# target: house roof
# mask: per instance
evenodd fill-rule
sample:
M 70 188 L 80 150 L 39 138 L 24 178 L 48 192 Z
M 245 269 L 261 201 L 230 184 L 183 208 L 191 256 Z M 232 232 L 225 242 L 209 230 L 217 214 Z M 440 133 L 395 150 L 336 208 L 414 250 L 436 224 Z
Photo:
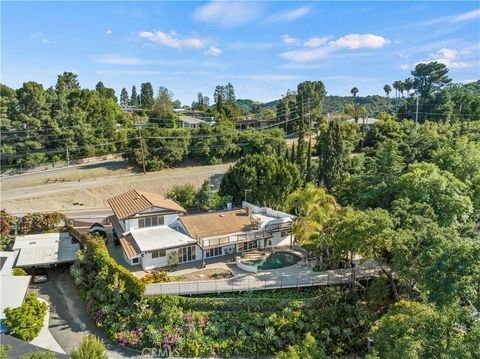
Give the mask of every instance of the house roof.
M 174 248 L 184 246 L 191 244 L 197 244 L 196 240 L 174 229 L 167 226 L 158 226 L 156 227 L 151 227 L 131 230 L 130 234 L 125 238 L 132 238 L 135 244 L 141 252 L 146 252 L 164 249 Z
M 17 256 L 17 252 L 11 251 L 1 251 L 0 254 L 0 275 L 11 275 L 13 270 L 14 263 Z
M 227 235 L 235 233 L 252 231 L 257 229 L 257 225 L 253 223 L 251 219 L 244 210 L 236 210 L 232 211 L 228 211 L 209 213 L 190 215 L 186 215 L 179 218 L 180 221 L 189 235 L 193 238 L 204 238 Z
M 157 207 L 162 208 L 176 212 L 186 212 L 186 210 L 178 204 L 172 200 L 164 198 L 164 197 L 158 194 L 136 190 L 132 190 L 108 199 L 109 204 L 118 219 L 125 219 L 153 207 Z
M 139 255 L 141 252 L 134 240 L 132 235 L 130 234 L 129 234 L 125 237 L 123 237 L 119 239 L 120 243 L 121 246 L 124 251 L 126 256 L 130 259 Z
M 73 243 L 69 233 L 45 233 L 43 234 L 17 236 L 14 243 L 13 250 L 19 252 L 17 257 L 16 266 L 23 267 L 40 266 L 60 263 L 73 262 L 76 258 L 76 253 L 80 248 L 79 243 Z
M 0 276 L 0 289 L 1 294 L 0 299 L 0 319 L 5 319 L 4 311 L 7 307 L 12 308 L 16 308 L 22 305 L 24 299 L 30 282 L 31 276 L 5 276 Z

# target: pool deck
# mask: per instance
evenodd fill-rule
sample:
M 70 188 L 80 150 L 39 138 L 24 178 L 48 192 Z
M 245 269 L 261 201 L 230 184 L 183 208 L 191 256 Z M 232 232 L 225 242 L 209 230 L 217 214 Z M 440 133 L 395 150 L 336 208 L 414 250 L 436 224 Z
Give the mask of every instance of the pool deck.
M 145 294 L 149 296 L 163 294 L 185 295 L 230 292 L 238 292 L 258 290 L 293 288 L 346 284 L 351 285 L 359 285 L 358 281 L 380 275 L 380 267 L 374 262 L 367 262 L 355 268 L 349 268 L 320 272 L 313 272 L 312 268 L 313 264 L 302 261 L 294 265 L 282 268 L 255 273 L 241 274 L 231 278 L 218 280 L 179 282 L 161 283 L 151 284 L 147 285 Z

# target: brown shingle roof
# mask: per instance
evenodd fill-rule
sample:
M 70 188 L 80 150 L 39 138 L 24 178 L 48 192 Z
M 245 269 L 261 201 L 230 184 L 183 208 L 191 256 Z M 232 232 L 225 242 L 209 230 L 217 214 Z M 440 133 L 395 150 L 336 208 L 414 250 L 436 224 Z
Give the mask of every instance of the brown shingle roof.
M 180 217 L 180 220 L 190 236 L 193 238 L 205 238 L 219 236 L 241 232 L 246 232 L 256 230 L 256 226 L 251 220 L 244 210 L 237 210 L 233 211 L 209 213 L 192 215 L 187 215 Z
M 138 213 L 153 207 L 158 207 L 177 212 L 186 212 L 186 210 L 177 203 L 158 194 L 135 190 L 132 190 L 107 200 L 109 204 L 118 219 L 124 219 L 132 216 Z
M 121 246 L 123 249 L 128 259 L 129 258 L 130 259 L 139 255 L 141 252 L 134 240 L 132 236 L 130 234 L 125 237 L 119 239 Z

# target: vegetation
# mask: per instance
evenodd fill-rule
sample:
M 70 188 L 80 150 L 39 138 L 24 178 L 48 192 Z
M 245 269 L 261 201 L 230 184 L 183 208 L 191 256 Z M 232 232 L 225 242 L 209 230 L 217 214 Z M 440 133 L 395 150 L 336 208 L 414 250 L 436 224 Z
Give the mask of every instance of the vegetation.
M 28 275 L 26 271 L 24 269 L 17 267 L 19 268 L 14 268 L 13 273 L 14 276 L 24 276 Z
M 37 351 L 23 355 L 21 358 L 22 359 L 56 359 L 57 357 L 53 352 L 47 351 L 43 351 L 37 350 Z
M 212 190 L 210 182 L 207 179 L 198 190 L 195 190 L 194 186 L 190 184 L 182 185 L 174 185 L 166 195 L 166 197 L 175 201 L 181 205 L 186 209 L 225 209 L 228 202 L 231 202 L 231 196 L 220 196 L 218 192 Z
M 105 346 L 102 341 L 98 338 L 94 336 L 83 336 L 82 340 L 76 349 L 70 355 L 72 359 L 108 359 L 107 354 Z
M 6 317 L 5 322 L 6 326 L 10 329 L 12 335 L 20 339 L 28 342 L 37 337 L 43 326 L 44 317 L 48 308 L 47 304 L 38 300 L 37 294 L 28 294 L 25 299 L 23 304 L 17 308 L 6 308 L 4 311 Z
M 163 271 L 154 271 L 152 272 L 147 274 L 143 277 L 141 278 L 141 282 L 145 283 L 146 284 L 159 283 L 168 282 L 172 281 L 172 279 L 168 274 L 167 272 Z

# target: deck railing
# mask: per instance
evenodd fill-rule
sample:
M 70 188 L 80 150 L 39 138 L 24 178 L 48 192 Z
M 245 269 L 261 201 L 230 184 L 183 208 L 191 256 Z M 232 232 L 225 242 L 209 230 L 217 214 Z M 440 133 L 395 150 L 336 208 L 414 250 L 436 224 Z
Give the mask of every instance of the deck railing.
M 261 230 L 263 231 L 251 232 L 243 234 L 226 236 L 213 238 L 201 239 L 198 240 L 202 248 L 206 249 L 211 248 L 219 247 L 236 244 L 239 244 L 255 240 L 262 239 L 271 238 L 272 236 L 271 231 Z

